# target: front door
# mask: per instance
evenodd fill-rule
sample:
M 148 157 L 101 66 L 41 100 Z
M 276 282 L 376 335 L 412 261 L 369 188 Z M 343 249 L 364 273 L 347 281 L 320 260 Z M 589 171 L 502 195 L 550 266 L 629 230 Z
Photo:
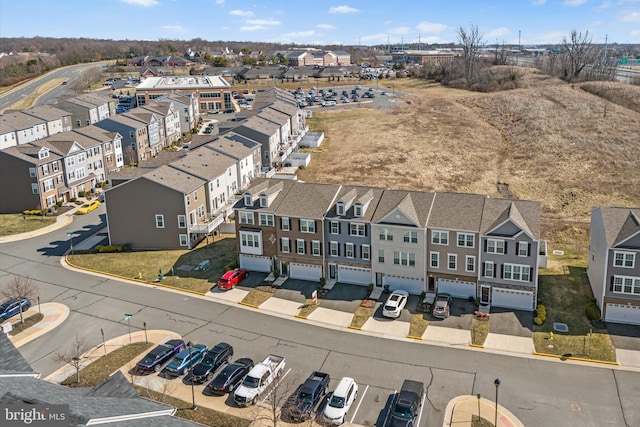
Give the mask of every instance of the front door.
M 377 287 L 382 287 L 383 285 L 383 281 L 384 273 L 376 273 L 376 283 L 375 283 Z
M 486 304 L 488 304 L 490 299 L 490 286 L 485 285 L 481 285 L 481 303 Z
M 329 279 L 336 279 L 336 264 L 330 264 L 328 265 L 329 269 Z
M 281 263 L 281 275 L 284 276 L 288 276 L 288 263 L 282 262 Z

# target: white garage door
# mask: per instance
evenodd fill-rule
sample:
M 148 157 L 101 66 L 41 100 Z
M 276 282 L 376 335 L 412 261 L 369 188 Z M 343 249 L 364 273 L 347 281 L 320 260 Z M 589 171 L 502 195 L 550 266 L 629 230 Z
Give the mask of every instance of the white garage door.
M 404 290 L 412 294 L 420 294 L 423 290 L 422 282 L 418 279 L 389 275 L 385 275 L 385 279 L 384 284 L 388 285 L 391 291 L 396 290 Z
M 353 267 L 345 266 L 338 266 L 338 281 L 343 283 L 356 284 L 360 284 L 367 285 L 372 282 L 371 270 L 369 269 Z
M 498 307 L 508 308 L 521 310 L 532 311 L 534 304 L 533 292 L 499 288 L 493 288 L 491 305 Z
M 631 324 L 640 325 L 640 306 L 627 305 L 617 304 L 607 304 L 606 306 L 605 321 L 610 322 Z
M 289 277 L 293 279 L 297 279 L 313 281 L 318 281 L 322 276 L 322 270 L 321 266 L 295 263 L 289 263 Z
M 253 256 L 244 254 L 240 254 L 239 259 L 240 267 L 243 268 L 254 271 L 267 272 L 271 271 L 271 263 L 270 258 L 266 257 Z
M 476 297 L 476 284 L 472 282 L 461 281 L 457 281 L 445 279 L 438 279 L 437 284 L 437 293 L 446 293 L 454 297 L 463 298 Z

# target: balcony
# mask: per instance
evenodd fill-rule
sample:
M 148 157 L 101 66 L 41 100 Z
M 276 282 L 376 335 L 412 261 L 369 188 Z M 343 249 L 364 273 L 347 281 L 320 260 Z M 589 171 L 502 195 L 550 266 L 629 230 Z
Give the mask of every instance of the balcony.
M 203 220 L 204 222 L 199 223 L 191 225 L 189 229 L 189 234 L 208 234 L 214 231 L 218 226 L 224 222 L 224 214 L 220 213 L 216 215 L 207 215 Z
M 546 268 L 547 266 L 547 242 L 545 239 L 544 241 L 540 241 L 540 248 L 538 256 L 538 268 Z

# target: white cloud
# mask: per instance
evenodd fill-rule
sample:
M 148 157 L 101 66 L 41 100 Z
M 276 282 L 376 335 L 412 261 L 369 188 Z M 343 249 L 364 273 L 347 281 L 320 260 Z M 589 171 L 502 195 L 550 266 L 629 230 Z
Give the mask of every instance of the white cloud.
M 630 12 L 622 16 L 621 21 L 624 22 L 640 22 L 640 12 Z
M 422 40 L 423 43 L 430 44 L 447 43 L 449 42 L 437 36 L 429 36 Z
M 584 4 L 588 2 L 590 0 L 564 0 L 563 4 L 566 6 L 579 6 Z
M 249 17 L 253 16 L 253 12 L 249 11 L 237 10 L 233 10 L 228 13 L 231 15 L 236 16 Z
M 123 2 L 129 4 L 146 7 L 153 6 L 158 4 L 160 3 L 156 0 L 120 0 Z
M 215 0 L 215 4 L 220 5 L 224 4 L 225 0 Z
M 314 36 L 315 34 L 313 30 L 306 30 L 308 31 L 303 31 L 286 33 L 281 35 L 281 38 L 290 40 L 308 37 Z
M 328 29 L 326 30 L 333 29 L 336 28 L 333 25 L 329 24 L 319 24 L 315 27 L 322 29 Z
M 391 30 L 390 28 L 389 33 L 393 34 L 402 35 L 408 34 L 412 31 L 411 28 L 407 27 L 397 27 L 392 29 Z
M 543 5 L 545 4 L 547 0 L 531 0 L 531 5 L 534 6 L 538 6 Z
M 248 19 L 246 22 L 247 25 L 254 26 L 265 26 L 263 27 L 272 26 L 276 26 L 281 24 L 281 21 L 279 21 L 271 19 Z
M 635 30 L 633 31 L 632 31 L 628 34 L 629 36 L 634 38 L 638 38 L 639 41 L 640 39 L 640 30 Z
M 342 5 L 340 6 L 336 6 L 330 7 L 329 12 L 329 13 L 334 14 L 344 14 L 360 12 L 358 11 L 360 10 L 346 5 Z
M 415 26 L 418 31 L 419 31 L 427 33 L 440 33 L 447 29 L 447 27 L 445 24 L 433 23 L 426 21 L 424 21 Z
M 254 25 L 252 26 L 241 26 L 239 29 L 242 31 L 254 31 L 263 30 L 267 29 L 267 27 L 259 25 Z
M 171 31 L 180 32 L 184 31 L 184 27 L 183 27 L 180 25 L 166 25 L 162 27 L 163 29 Z
M 490 31 L 485 35 L 485 39 L 489 40 L 490 41 L 495 38 L 498 38 L 503 37 L 510 34 L 511 32 L 508 28 L 504 27 L 500 27 L 494 29 Z

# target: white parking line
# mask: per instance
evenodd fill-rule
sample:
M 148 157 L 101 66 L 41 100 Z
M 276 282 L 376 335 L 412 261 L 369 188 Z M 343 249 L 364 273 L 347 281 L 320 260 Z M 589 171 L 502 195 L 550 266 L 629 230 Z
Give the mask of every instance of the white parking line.
M 389 417 L 391 413 L 393 404 L 395 403 L 396 397 L 393 398 L 395 399 L 392 399 L 391 405 L 388 410 L 386 415 L 385 418 L 383 425 L 386 426 L 388 422 Z M 398 394 L 398 390 L 394 390 L 394 396 Z
M 424 409 L 424 405 L 426 398 L 426 392 L 423 396 L 421 404 L 421 408 L 420 413 L 418 416 L 418 418 L 416 426 L 420 426 L 421 417 L 423 413 Z
M 365 389 L 360 398 L 360 401 L 357 406 L 350 421 L 352 424 L 358 411 L 364 399 L 364 397 L 369 387 L 369 385 L 367 385 Z
M 291 370 L 291 368 L 289 368 L 284 375 L 282 375 L 277 383 L 273 384 L 271 389 L 261 402 L 263 404 L 270 395 L 278 386 L 290 372 Z

